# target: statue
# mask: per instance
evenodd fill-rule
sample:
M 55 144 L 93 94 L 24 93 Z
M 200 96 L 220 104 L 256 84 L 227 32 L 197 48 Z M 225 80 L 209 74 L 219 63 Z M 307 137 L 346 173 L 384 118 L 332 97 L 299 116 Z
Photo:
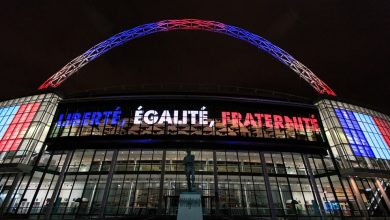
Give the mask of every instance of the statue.
M 184 158 L 183 160 L 185 167 L 185 173 L 187 181 L 187 185 L 188 189 L 189 192 L 193 192 L 195 189 L 195 171 L 194 164 L 195 156 L 191 154 L 191 150 L 189 149 L 186 150 L 187 154 Z

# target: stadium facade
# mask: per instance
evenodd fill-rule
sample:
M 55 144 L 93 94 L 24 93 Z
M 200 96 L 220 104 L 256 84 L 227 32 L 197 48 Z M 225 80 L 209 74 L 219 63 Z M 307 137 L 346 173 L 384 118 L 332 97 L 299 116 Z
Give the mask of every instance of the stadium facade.
M 179 194 L 187 190 L 183 161 L 188 148 L 195 157 L 195 190 L 201 194 L 203 214 L 208 217 L 231 216 L 273 218 L 291 218 L 296 217 L 310 219 L 328 217 L 352 218 L 383 217 L 390 216 L 389 184 L 390 172 L 390 117 L 382 113 L 335 98 L 335 93 L 305 67 L 281 50 L 276 54 L 291 61 L 288 65 L 296 72 L 304 71 L 307 80 L 319 93 L 328 94 L 315 101 L 293 100 L 288 98 L 262 97 L 232 94 L 212 94 L 205 92 L 135 94 L 76 96 L 69 97 L 50 92 L 0 102 L 0 216 L 5 217 L 24 217 L 34 219 L 63 219 L 127 217 L 174 217 L 177 213 Z M 89 60 L 83 56 L 77 58 L 44 83 L 40 88 L 56 87 L 86 63 L 77 64 L 78 60 Z M 187 25 L 218 28 L 214 32 L 232 31 L 237 34 L 244 33 L 242 29 L 230 29 L 225 25 L 196 20 L 181 20 L 180 27 Z M 154 33 L 152 28 L 165 28 L 149 24 L 141 29 Z M 90 55 L 102 50 L 95 47 L 82 55 Z M 164 25 L 173 25 L 171 21 L 165 21 Z M 278 47 L 266 45 L 275 51 Z

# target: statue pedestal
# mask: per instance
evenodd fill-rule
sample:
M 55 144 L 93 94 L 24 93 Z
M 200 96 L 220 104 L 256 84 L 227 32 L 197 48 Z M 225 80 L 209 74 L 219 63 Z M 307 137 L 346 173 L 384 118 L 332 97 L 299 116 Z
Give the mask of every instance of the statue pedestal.
M 178 211 L 177 220 L 203 220 L 201 196 L 199 193 L 195 192 L 185 192 L 180 194 Z

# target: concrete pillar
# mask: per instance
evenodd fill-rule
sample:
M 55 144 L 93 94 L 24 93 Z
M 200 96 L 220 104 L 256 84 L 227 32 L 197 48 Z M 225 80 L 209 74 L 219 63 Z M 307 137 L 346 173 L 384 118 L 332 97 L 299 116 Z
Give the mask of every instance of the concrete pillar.
M 102 200 L 102 204 L 99 216 L 101 217 L 99 218 L 104 218 L 104 214 L 108 199 L 109 193 L 111 186 L 113 175 L 117 160 L 118 154 L 118 149 L 115 149 L 113 155 L 111 164 L 109 172 L 107 176 L 107 180 L 104 191 Z
M 214 180 L 215 200 L 215 214 L 218 215 L 219 215 L 219 193 L 218 182 L 218 178 L 217 161 L 216 152 L 214 149 L 213 154 L 213 168 Z
M 277 219 L 277 215 L 276 210 L 274 205 L 273 200 L 269 179 L 266 162 L 265 160 L 264 153 L 262 152 L 260 152 L 260 156 L 262 167 L 263 175 L 266 189 L 268 202 L 270 210 L 271 218 L 272 219 Z
M 390 210 L 390 201 L 382 185 L 380 180 L 378 179 L 376 179 L 375 182 L 382 196 L 382 197 L 384 200 L 389 210 Z
M 363 215 L 367 217 L 368 215 L 367 211 L 367 207 L 366 207 L 360 194 L 360 192 L 354 178 L 350 176 L 348 179 L 352 188 L 352 190 L 354 194 L 357 201 L 357 203 L 360 209 L 363 213 Z
M 57 199 L 60 189 L 61 186 L 63 182 L 65 174 L 70 162 L 70 160 L 72 156 L 73 151 L 69 151 L 66 156 L 64 163 L 59 176 L 52 194 L 51 199 L 47 207 L 48 207 L 45 216 L 45 220 L 50 219 L 53 207 L 54 207 L 55 202 Z
M 318 205 L 321 217 L 322 216 L 324 216 L 324 208 L 319 191 L 318 190 L 317 186 L 310 163 L 309 159 L 308 159 L 307 155 L 303 154 L 303 160 L 306 168 L 308 172 L 309 177 L 309 181 L 312 189 L 313 189 L 316 201 Z
M 161 173 L 160 184 L 159 195 L 158 214 L 166 214 L 162 212 L 164 211 L 163 210 L 162 204 L 163 202 L 163 194 L 165 174 L 166 155 L 166 150 L 163 150 L 162 160 L 161 167 Z
M 15 194 L 15 190 L 18 185 L 18 184 L 23 176 L 23 173 L 19 172 L 21 173 L 17 173 L 12 183 L 11 187 L 8 192 L 6 196 L 0 209 L 0 215 L 2 215 L 7 212 L 8 209 L 13 195 Z

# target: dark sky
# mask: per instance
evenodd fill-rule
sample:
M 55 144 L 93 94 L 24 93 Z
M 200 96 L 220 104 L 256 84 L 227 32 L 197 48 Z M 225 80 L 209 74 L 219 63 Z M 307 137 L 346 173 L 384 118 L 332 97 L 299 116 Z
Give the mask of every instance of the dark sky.
M 1 48 L 0 53 L 1 75 L 0 100 L 31 94 L 41 83 L 67 63 L 94 45 L 121 31 L 146 23 L 167 19 L 196 18 L 207 20 L 214 20 L 246 29 L 267 39 L 282 48 L 308 67 L 332 88 L 339 96 L 389 114 L 390 110 L 389 72 L 390 44 L 390 1 L 331 1 L 314 1 L 310 0 L 288 1 L 194 1 L 82 1 L 5 1 L 0 5 Z M 58 90 L 66 94 L 72 92 L 111 86 L 173 82 L 218 84 L 260 88 L 285 92 L 308 97 L 316 97 L 316 92 L 290 69 L 264 52 L 259 50 L 247 43 L 224 35 L 200 31 L 177 31 L 155 34 L 131 41 L 109 52 L 86 66 L 62 85 Z

